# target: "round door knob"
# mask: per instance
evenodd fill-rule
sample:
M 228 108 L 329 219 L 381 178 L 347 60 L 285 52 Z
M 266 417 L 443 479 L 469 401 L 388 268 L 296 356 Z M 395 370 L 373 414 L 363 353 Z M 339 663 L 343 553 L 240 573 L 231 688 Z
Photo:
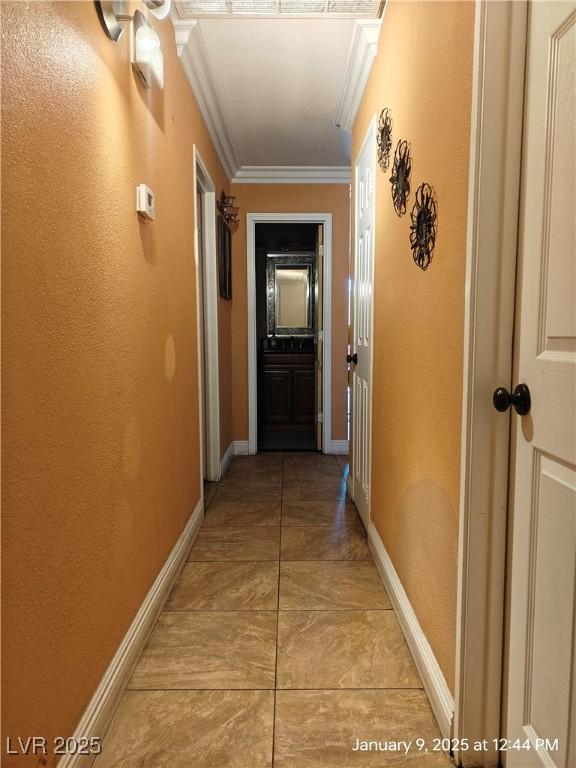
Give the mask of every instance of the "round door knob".
M 493 404 L 497 411 L 504 412 L 512 405 L 515 409 L 517 414 L 522 416 L 529 413 L 531 406 L 531 399 L 529 389 L 526 384 L 518 384 L 511 395 L 506 388 L 500 387 L 495 390 L 493 394 Z
M 348 354 L 346 358 L 347 363 L 357 365 L 358 361 L 358 357 L 357 353 L 353 353 L 355 354 Z
M 494 391 L 493 396 L 493 404 L 496 410 L 500 412 L 504 412 L 509 409 L 510 403 L 510 395 L 507 389 L 500 387 Z

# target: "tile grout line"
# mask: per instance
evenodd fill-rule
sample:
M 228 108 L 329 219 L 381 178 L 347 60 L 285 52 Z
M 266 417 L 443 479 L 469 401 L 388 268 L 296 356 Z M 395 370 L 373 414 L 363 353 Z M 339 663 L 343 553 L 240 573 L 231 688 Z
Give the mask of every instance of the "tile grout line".
M 277 561 L 277 557 L 273 559 L 263 560 L 234 560 L 230 559 L 226 560 L 187 560 L 186 563 L 231 563 L 238 564 L 261 563 L 273 563 Z M 342 562 L 355 562 L 353 561 L 339 561 Z M 339 562 L 337 561 L 324 561 L 327 562 Z M 370 562 L 368 561 L 355 561 L 358 562 Z
M 276 619 L 274 688 L 234 689 L 229 690 L 273 690 L 272 737 L 270 767 L 274 768 L 275 760 L 276 714 L 278 686 L 279 629 L 280 611 L 280 586 L 282 555 L 282 538 L 284 494 L 286 466 L 284 454 L 283 453 L 281 468 L 280 499 L 280 520 L 278 526 L 258 526 L 253 524 L 245 527 L 251 531 L 260 527 L 277 528 L 279 535 L 277 565 L 278 571 Z M 354 562 L 358 563 L 369 562 L 364 560 L 341 560 L 334 560 L 302 561 L 306 562 Z M 218 612 L 226 612 L 222 609 L 216 612 L 214 609 L 205 611 L 201 609 L 197 609 L 190 611 L 169 611 L 173 613 Z M 226 690 L 228 689 L 180 689 L 130 689 L 135 691 L 144 690 Z M 192 560 L 187 562 L 207 563 L 230 562 L 217 560 Z M 270 562 L 275 560 L 267 560 L 259 561 L 248 560 L 244 561 L 233 561 L 238 563 L 259 562 L 263 563 Z M 330 690 L 332 689 L 299 689 L 287 688 L 286 691 Z M 349 689 L 333 689 L 337 691 L 359 691 L 368 689 L 356 688 Z M 218 488 L 212 495 L 207 507 L 217 498 Z M 311 609 L 317 612 L 324 612 L 331 609 Z M 336 465 L 341 469 L 335 456 L 334 458 Z M 332 609 L 338 611 L 355 609 Z M 393 690 L 391 689 L 369 689 L 371 690 Z M 372 609 L 380 611 L 391 609 Z M 297 527 L 312 527 L 310 526 L 293 526 Z M 229 526 L 222 526 L 222 528 L 229 528 Z M 422 690 L 418 688 L 409 690 Z M 344 472 L 340 472 L 341 478 Z M 288 562 L 300 562 L 296 560 Z
M 275 757 L 276 712 L 278 677 L 278 648 L 279 628 L 280 606 L 280 578 L 282 550 L 282 520 L 283 498 L 285 463 L 284 453 L 282 455 L 281 485 L 280 504 L 280 517 L 279 538 L 278 561 L 277 607 L 277 611 L 275 649 L 275 667 L 274 682 L 273 705 L 272 730 L 272 743 L 271 768 L 274 768 Z
M 238 689 L 241 690 L 273 690 L 272 733 L 271 756 L 270 768 L 274 767 L 275 735 L 276 713 L 277 668 L 278 662 L 278 632 L 279 618 L 280 578 L 281 545 L 282 527 L 282 507 L 283 493 L 284 471 L 284 456 L 282 454 L 280 488 L 280 521 L 278 526 L 259 526 L 253 525 L 245 526 L 247 530 L 253 531 L 256 528 L 262 527 L 271 528 L 278 528 L 279 536 L 277 563 L 277 575 L 278 577 L 277 590 L 276 623 L 275 656 L 274 685 L 273 689 Z M 210 560 L 206 561 L 197 560 L 188 562 L 205 562 L 220 563 L 229 561 Z M 249 561 L 233 561 L 238 563 L 247 562 L 262 562 L 260 563 L 274 562 L 274 560 L 257 561 L 251 560 Z M 222 526 L 223 530 L 231 526 Z M 253 502 L 259 500 L 248 500 Z M 179 612 L 184 613 L 187 611 L 180 611 Z M 220 690 L 218 689 L 208 689 L 211 690 Z M 232 501 L 238 499 L 229 499 Z M 191 614 L 195 611 L 189 611 Z
M 424 691 L 423 686 L 419 687 L 402 687 L 395 686 L 391 687 L 372 687 L 350 688 L 279 688 L 278 691 L 287 692 L 322 692 L 327 691 L 332 692 L 387 691 Z M 226 691 L 230 692 L 257 691 L 273 691 L 276 689 L 263 687 L 253 688 L 169 688 L 164 687 L 160 688 L 126 688 L 127 692 L 164 692 L 209 691 Z
M 278 528 L 278 557 L 271 560 L 186 560 L 191 564 L 215 564 L 229 562 L 239 565 L 251 563 L 273 563 L 276 559 L 278 580 L 277 587 L 276 625 L 274 687 L 243 687 L 239 688 L 185 687 L 170 688 L 126 687 L 125 692 L 137 693 L 142 692 L 209 692 L 226 691 L 239 693 L 245 691 L 262 692 L 273 691 L 272 736 L 270 768 L 275 768 L 275 750 L 277 698 L 278 691 L 291 692 L 329 692 L 336 693 L 378 691 L 423 691 L 423 686 L 397 687 L 358 687 L 342 688 L 338 687 L 306 688 L 293 687 L 279 688 L 278 683 L 280 599 L 281 585 L 281 562 L 296 563 L 311 563 L 316 562 L 330 564 L 355 563 L 359 565 L 373 560 L 348 559 L 282 560 L 282 528 L 287 527 L 331 527 L 319 525 L 283 526 L 283 509 L 287 467 L 284 453 L 282 453 L 280 491 L 280 521 L 278 526 L 259 526 L 255 524 L 237 527 L 253 531 L 262 528 Z M 244 613 L 258 612 L 272 613 L 273 609 L 213 609 L 207 608 L 187 609 L 168 609 L 164 606 L 161 613 L 223 613 L 227 612 Z M 282 609 L 286 612 L 301 611 L 319 613 L 328 612 L 339 613 L 343 611 L 352 612 L 395 612 L 391 608 L 334 608 Z M 206 511 L 216 499 L 221 488 L 216 487 L 206 504 Z M 345 475 L 335 455 L 334 460 L 339 468 L 341 479 Z M 206 524 L 203 520 L 202 528 L 206 529 Z M 225 530 L 231 526 L 221 526 Z M 249 499 L 253 503 L 260 501 Z
M 308 559 L 304 560 L 300 559 L 286 559 L 281 562 L 288 563 L 329 563 L 333 564 L 344 563 L 355 563 L 359 564 L 364 563 L 372 563 L 374 559 Z M 263 560 L 187 560 L 186 563 L 232 563 L 237 564 L 260 563 L 272 563 L 278 561 L 275 559 Z
M 181 613 L 185 614 L 206 613 L 281 613 L 310 612 L 322 613 L 333 612 L 361 613 L 370 612 L 392 612 L 395 610 L 392 607 L 388 608 L 299 608 L 267 609 L 263 608 L 219 609 L 202 608 L 186 609 L 165 609 L 162 613 Z

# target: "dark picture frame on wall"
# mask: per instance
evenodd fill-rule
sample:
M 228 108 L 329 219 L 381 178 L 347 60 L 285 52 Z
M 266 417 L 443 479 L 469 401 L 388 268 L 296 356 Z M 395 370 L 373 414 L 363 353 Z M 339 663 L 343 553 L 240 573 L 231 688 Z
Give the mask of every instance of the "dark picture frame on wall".
M 222 217 L 218 215 L 217 234 L 217 246 L 218 264 L 219 286 L 219 293 L 222 298 L 226 300 L 231 300 L 232 296 L 231 269 L 231 231 Z

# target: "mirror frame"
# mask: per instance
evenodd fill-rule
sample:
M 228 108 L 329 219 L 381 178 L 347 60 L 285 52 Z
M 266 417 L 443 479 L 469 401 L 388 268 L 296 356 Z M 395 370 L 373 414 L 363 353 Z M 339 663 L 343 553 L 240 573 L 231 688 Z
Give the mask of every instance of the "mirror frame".
M 267 253 L 266 258 L 267 280 L 267 328 L 269 337 L 274 336 L 278 337 L 301 336 L 314 337 L 315 285 L 315 268 L 316 254 L 312 252 L 302 252 L 289 254 Z M 308 268 L 310 276 L 308 306 L 308 315 L 309 321 L 307 326 L 298 327 L 276 326 L 276 301 L 277 297 L 276 268 L 285 266 Z

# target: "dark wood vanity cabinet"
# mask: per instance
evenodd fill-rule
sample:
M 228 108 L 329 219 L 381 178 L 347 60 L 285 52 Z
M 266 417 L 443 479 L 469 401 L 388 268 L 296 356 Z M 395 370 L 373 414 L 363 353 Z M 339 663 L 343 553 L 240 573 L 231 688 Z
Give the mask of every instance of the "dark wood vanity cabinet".
M 291 384 L 292 372 L 287 369 L 265 368 L 263 377 L 264 387 L 263 399 L 264 403 L 264 426 L 289 424 L 291 420 Z
M 290 428 L 309 427 L 314 424 L 315 406 L 315 377 L 314 354 L 309 353 L 269 352 L 263 351 L 261 362 L 261 378 L 262 386 L 261 409 L 261 424 L 265 427 Z
M 309 425 L 314 423 L 315 403 L 315 379 L 314 364 L 309 367 L 303 368 L 294 368 L 292 372 L 292 390 L 291 395 L 293 424 Z

